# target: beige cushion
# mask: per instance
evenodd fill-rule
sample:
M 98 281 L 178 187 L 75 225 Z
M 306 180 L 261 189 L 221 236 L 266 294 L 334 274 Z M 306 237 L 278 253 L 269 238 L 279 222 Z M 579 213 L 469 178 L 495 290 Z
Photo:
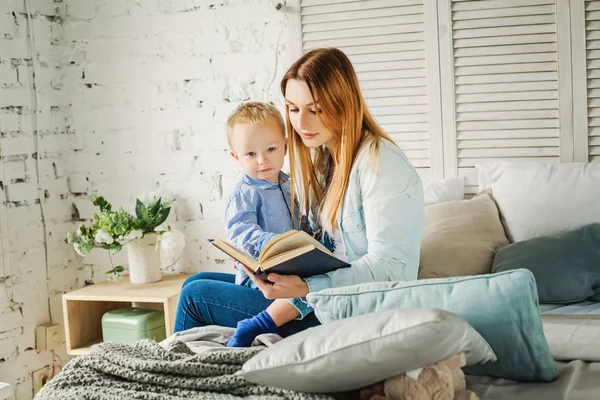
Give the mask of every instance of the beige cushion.
M 499 216 L 499 212 L 490 191 L 484 191 L 469 200 L 453 201 L 426 206 L 421 248 L 421 257 L 418 279 L 474 275 L 490 273 L 493 261 L 494 253 L 498 247 L 509 243 Z

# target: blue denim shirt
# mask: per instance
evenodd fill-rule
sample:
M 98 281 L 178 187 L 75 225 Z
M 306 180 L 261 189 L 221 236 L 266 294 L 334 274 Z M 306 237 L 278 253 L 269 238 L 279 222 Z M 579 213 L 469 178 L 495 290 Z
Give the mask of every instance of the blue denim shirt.
M 361 283 L 412 280 L 417 279 L 420 256 L 420 246 L 424 217 L 424 201 L 422 181 L 414 168 L 399 148 L 394 144 L 382 139 L 377 158 L 368 143 L 361 148 L 352 167 L 348 186 L 338 216 L 338 222 L 347 260 L 351 264 L 351 268 L 344 268 L 326 274 L 309 277 L 305 279 L 311 293 L 328 288 L 355 285 Z M 304 299 L 297 298 L 289 300 L 301 314 L 298 319 L 302 319 L 313 310 Z M 320 228 L 314 219 L 310 221 L 312 230 L 316 232 Z
M 322 275 L 305 278 L 310 292 L 316 292 L 327 288 L 347 286 L 373 282 L 417 280 L 420 257 L 420 246 L 424 215 L 424 201 L 422 181 L 414 168 L 399 148 L 389 141 L 381 140 L 377 158 L 368 143 L 361 148 L 352 168 L 347 189 L 337 218 L 347 259 L 351 266 Z
M 224 218 L 224 222 L 229 240 L 232 245 L 255 259 L 259 257 L 261 251 L 265 244 L 275 236 L 286 232 L 292 229 L 302 229 L 308 231 L 308 224 L 304 218 L 300 227 L 296 226 L 298 218 L 291 219 L 291 197 L 289 176 L 280 171 L 279 184 L 253 178 L 245 174 L 234 188 L 227 202 Z M 236 271 L 236 283 L 249 287 L 256 288 L 243 269 L 239 268 Z M 299 299 L 288 299 L 297 308 L 301 315 L 300 319 L 313 310 L 307 303 Z M 300 208 L 296 202 L 294 209 L 297 216 Z

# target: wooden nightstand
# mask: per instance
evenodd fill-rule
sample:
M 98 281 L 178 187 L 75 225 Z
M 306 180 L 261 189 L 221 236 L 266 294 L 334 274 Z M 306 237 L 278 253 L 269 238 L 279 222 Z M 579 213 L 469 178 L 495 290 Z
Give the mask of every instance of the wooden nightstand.
M 127 275 L 115 281 L 95 284 L 64 294 L 62 298 L 65 329 L 65 334 L 67 353 L 71 355 L 81 355 L 90 350 L 91 345 L 102 342 L 102 332 L 101 319 L 105 312 L 121 308 L 134 307 L 163 310 L 165 319 L 166 336 L 173 334 L 176 308 L 182 284 L 191 275 L 163 275 L 162 281 L 146 284 L 131 284 Z

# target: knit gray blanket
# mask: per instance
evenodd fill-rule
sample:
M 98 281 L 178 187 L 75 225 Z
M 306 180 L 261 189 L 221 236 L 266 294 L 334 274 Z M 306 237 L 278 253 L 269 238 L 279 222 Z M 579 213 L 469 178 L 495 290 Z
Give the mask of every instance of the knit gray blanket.
M 236 350 L 226 349 L 196 354 L 189 347 L 180 341 L 174 341 L 164 348 L 150 340 L 142 340 L 133 345 L 127 345 L 109 342 L 94 346 L 91 351 L 70 361 L 58 375 L 45 385 L 34 400 L 85 400 L 144 399 L 186 400 L 195 399 L 227 400 L 238 399 L 255 399 L 334 400 L 330 396 L 319 394 L 303 393 L 254 384 L 234 374 L 245 362 L 263 348 L 257 347 Z

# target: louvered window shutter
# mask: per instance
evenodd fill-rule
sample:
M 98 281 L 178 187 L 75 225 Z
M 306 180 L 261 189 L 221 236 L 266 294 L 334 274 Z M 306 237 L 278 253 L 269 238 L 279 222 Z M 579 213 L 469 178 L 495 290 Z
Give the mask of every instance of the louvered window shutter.
M 301 4 L 302 51 L 318 47 L 335 46 L 347 53 L 356 67 L 363 90 L 376 118 L 406 152 L 412 163 L 433 178 L 461 175 L 467 177 L 466 193 L 475 193 L 478 187 L 478 176 L 474 166 L 478 161 L 509 160 L 581 161 L 585 159 L 600 161 L 600 0 L 567 0 L 375 0 L 355 1 L 333 0 L 303 0 Z
M 559 108 L 557 55 L 556 10 L 552 0 L 481 0 L 467 1 L 453 0 L 449 14 L 452 36 L 452 54 L 446 62 L 453 71 L 453 82 L 444 83 L 453 86 L 452 96 L 447 96 L 443 99 L 449 103 L 454 100 L 454 114 L 444 120 L 444 129 L 454 123 L 455 143 L 447 143 L 454 135 L 444 135 L 444 148 L 456 145 L 456 165 L 447 162 L 447 167 L 457 169 L 458 174 L 467 177 L 467 193 L 477 191 L 477 175 L 473 164 L 479 161 L 494 159 L 530 159 L 559 160 Z M 446 175 L 452 175 L 453 171 L 446 171 Z
M 585 26 L 586 43 L 587 75 L 587 94 L 589 147 L 588 145 L 589 157 L 589 161 L 596 162 L 600 162 L 600 0 L 585 1 L 585 17 L 586 21 Z
M 349 2 L 342 0 L 303 0 L 301 6 L 302 52 L 321 47 L 337 47 L 349 56 L 356 70 L 367 103 L 374 116 L 383 129 L 393 137 L 422 176 L 427 176 L 430 167 L 429 120 L 423 0 L 370 0 Z

